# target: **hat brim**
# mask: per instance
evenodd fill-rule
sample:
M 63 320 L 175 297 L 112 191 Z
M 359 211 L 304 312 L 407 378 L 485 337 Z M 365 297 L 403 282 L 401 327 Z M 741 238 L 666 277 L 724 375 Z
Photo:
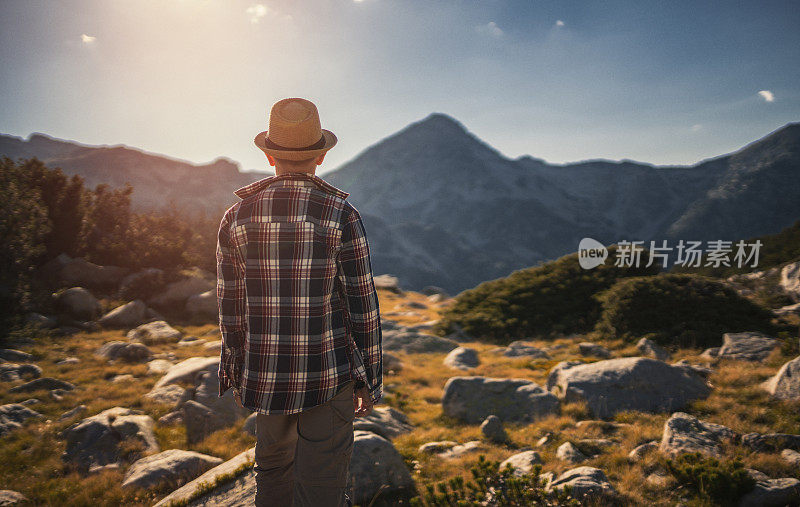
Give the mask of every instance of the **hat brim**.
M 261 132 L 255 136 L 254 141 L 255 145 L 264 152 L 278 159 L 291 160 L 304 160 L 314 158 L 326 152 L 335 146 L 338 140 L 336 136 L 330 131 L 325 129 L 321 129 L 323 137 L 325 141 L 323 147 L 310 150 L 284 150 L 269 148 L 266 145 L 266 139 L 268 135 L 268 131 Z

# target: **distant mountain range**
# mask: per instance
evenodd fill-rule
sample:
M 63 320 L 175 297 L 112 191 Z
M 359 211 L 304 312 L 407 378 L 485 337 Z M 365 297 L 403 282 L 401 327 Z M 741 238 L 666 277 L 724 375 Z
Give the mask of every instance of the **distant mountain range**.
M 323 178 L 350 193 L 350 200 L 362 214 L 370 241 L 374 272 L 398 275 L 403 287 L 415 289 L 434 284 L 455 293 L 484 281 L 575 251 L 580 238 L 591 237 L 607 244 L 623 240 L 734 240 L 778 232 L 800 218 L 800 123 L 790 123 L 735 152 L 702 161 L 692 166 L 658 166 L 632 161 L 591 160 L 559 165 L 527 156 L 511 160 L 474 136 L 453 118 L 437 112 L 374 145 Z M 84 176 L 89 183 L 133 184 L 135 204 L 150 207 L 171 198 L 180 206 L 214 211 L 234 203 L 231 190 L 268 174 L 239 172 L 236 164 L 223 158 L 202 167 L 125 147 L 88 147 L 35 134 L 28 140 L 0 135 L 0 153 L 14 158 L 36 156 L 50 165 Z

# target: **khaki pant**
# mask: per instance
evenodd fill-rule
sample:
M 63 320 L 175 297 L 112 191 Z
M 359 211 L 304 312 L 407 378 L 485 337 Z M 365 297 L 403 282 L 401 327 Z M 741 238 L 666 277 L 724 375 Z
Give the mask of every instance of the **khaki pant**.
M 353 430 L 354 413 L 353 400 L 353 382 L 349 382 L 334 398 L 324 404 L 298 414 L 284 415 L 256 415 L 257 443 L 255 453 L 256 491 L 256 503 L 257 507 L 270 506 L 337 507 L 350 505 L 347 487 L 349 466 L 354 443 Z

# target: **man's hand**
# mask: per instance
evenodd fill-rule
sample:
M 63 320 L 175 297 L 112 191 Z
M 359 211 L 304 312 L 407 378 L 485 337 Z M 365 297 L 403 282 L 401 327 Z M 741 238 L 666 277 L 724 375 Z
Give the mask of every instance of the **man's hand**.
M 355 417 L 365 417 L 371 413 L 373 406 L 371 398 L 365 386 L 354 391 L 353 401 L 354 405 Z

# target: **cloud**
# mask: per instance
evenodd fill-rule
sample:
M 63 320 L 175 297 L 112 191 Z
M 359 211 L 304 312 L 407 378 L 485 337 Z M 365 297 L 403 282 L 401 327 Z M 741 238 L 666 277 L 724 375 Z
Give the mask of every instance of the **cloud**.
M 555 26 L 561 27 L 565 26 L 565 22 L 559 19 L 555 22 Z
M 763 98 L 766 102 L 773 102 L 775 99 L 773 92 L 772 92 L 768 90 L 762 90 L 758 92 L 758 95 Z
M 491 21 L 485 25 L 481 25 L 477 27 L 477 31 L 495 38 L 501 38 L 504 34 L 503 30 L 493 21 Z
M 695 124 L 691 126 L 691 131 L 696 132 L 701 130 L 702 129 L 702 125 L 700 124 Z
M 250 18 L 251 23 L 259 23 L 260 19 L 266 16 L 269 11 L 268 7 L 262 4 L 254 4 L 247 8 L 245 12 Z
M 85 44 L 93 44 L 96 40 L 96 36 L 87 35 L 85 33 L 81 35 L 81 41 Z

